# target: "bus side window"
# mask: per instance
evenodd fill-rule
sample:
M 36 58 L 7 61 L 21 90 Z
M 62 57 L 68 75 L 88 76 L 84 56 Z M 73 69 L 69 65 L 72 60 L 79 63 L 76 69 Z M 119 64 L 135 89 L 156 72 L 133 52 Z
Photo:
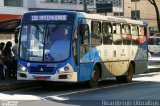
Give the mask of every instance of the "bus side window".
M 130 25 L 128 24 L 122 24 L 122 30 L 123 44 L 126 45 L 130 45 L 131 43 L 131 36 L 132 38 L 130 31 Z
M 91 24 L 91 35 L 92 33 L 91 39 L 92 45 L 100 45 L 102 43 L 100 33 L 101 35 L 101 22 L 99 21 L 92 21 Z
M 138 30 L 138 26 L 134 25 L 132 25 L 131 28 L 132 42 L 133 45 L 138 45 L 139 43 L 139 39 Z
M 139 43 L 141 44 L 145 42 L 147 38 L 146 37 L 145 32 L 145 28 L 143 26 L 139 26 Z
M 88 52 L 89 48 L 89 28 L 88 24 L 81 24 L 80 27 L 79 31 L 80 35 L 80 54 L 81 58 Z
M 119 23 L 113 23 L 113 43 L 116 45 L 121 45 L 122 43 L 121 30 L 121 24 Z
M 80 31 L 80 36 L 81 44 L 89 44 L 89 26 L 86 24 L 81 24 L 80 26 L 80 30 L 79 33 Z
M 102 24 L 102 28 L 103 40 L 103 44 L 112 44 L 113 40 L 112 35 L 112 27 L 111 23 L 107 22 L 103 22 Z

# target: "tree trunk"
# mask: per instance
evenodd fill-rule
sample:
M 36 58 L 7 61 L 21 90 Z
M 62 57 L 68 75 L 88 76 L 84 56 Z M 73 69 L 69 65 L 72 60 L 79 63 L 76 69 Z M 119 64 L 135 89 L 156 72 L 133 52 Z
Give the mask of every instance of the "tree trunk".
M 157 5 L 155 7 L 156 12 L 157 16 L 156 14 L 157 20 L 158 32 L 160 32 L 160 16 L 159 11 Z
M 156 16 L 157 20 L 156 18 L 157 22 L 158 32 L 160 32 L 160 16 L 157 4 L 156 4 L 155 0 L 148 0 L 154 7 L 156 12 Z

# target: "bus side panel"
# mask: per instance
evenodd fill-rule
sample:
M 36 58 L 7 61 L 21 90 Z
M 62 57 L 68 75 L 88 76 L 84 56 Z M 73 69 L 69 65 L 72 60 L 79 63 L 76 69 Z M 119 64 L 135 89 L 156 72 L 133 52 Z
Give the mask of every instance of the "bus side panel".
M 93 71 L 94 66 L 95 62 L 99 62 L 100 60 L 99 54 L 97 48 L 93 47 L 94 48 L 90 48 L 87 53 L 84 54 L 80 60 L 80 65 L 79 80 L 81 81 L 90 80 L 92 71 Z
M 80 66 L 80 70 L 78 78 L 79 81 L 83 81 L 90 80 L 92 70 L 93 64 L 94 63 L 81 63 Z
M 147 61 L 145 60 L 143 61 L 135 61 L 135 74 L 143 73 L 144 72 L 148 70 L 146 70 L 147 68 Z M 142 68 L 142 66 L 143 66 L 143 67 Z
M 103 79 L 104 79 L 108 77 L 113 76 L 111 73 L 111 63 L 110 62 L 111 58 L 110 58 L 112 55 L 112 49 L 109 49 L 111 45 L 99 45 L 101 46 L 97 46 L 96 49 L 96 50 L 100 52 L 98 52 L 100 58 L 99 61 L 101 62 L 102 72 L 102 76 L 101 74 L 102 78 Z
M 147 61 L 147 42 L 144 43 L 139 45 L 137 49 L 135 48 L 137 47 L 133 47 L 135 51 L 136 50 L 138 52 L 135 52 L 134 63 L 135 61 L 135 73 L 137 74 L 138 73 L 142 73 L 146 71 L 147 71 L 147 66 L 148 68 Z
M 112 77 L 115 76 L 119 76 L 125 74 L 127 70 L 129 65 L 128 62 L 129 64 L 128 55 L 128 48 L 129 48 L 128 46 L 116 45 L 103 45 L 98 47 L 97 48 L 98 52 L 99 51 L 102 63 L 102 74 L 103 72 L 102 78 Z

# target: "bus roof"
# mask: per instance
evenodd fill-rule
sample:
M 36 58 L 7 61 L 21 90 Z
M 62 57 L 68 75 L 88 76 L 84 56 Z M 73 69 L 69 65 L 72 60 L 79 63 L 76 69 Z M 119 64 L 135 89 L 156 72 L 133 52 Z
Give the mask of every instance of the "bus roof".
M 41 10 L 37 11 L 32 11 L 25 13 L 24 12 L 24 16 L 26 14 L 35 14 L 39 15 L 37 14 L 50 13 L 56 12 L 59 13 L 73 14 L 77 15 L 77 17 L 81 18 L 85 18 L 98 20 L 102 20 L 110 22 L 123 23 L 129 24 L 142 25 L 147 24 L 144 22 L 139 20 L 135 20 L 124 18 L 119 18 L 112 16 L 107 16 L 96 14 L 92 14 L 81 12 L 72 11 L 64 10 Z
M 85 18 L 93 19 L 100 20 L 98 19 L 103 20 L 105 20 L 111 22 L 124 23 L 133 24 L 140 25 L 144 25 L 144 22 L 139 20 L 135 20 L 124 18 L 119 18 L 112 16 L 107 16 L 96 14 L 89 14 L 82 12 L 78 12 L 78 17 Z

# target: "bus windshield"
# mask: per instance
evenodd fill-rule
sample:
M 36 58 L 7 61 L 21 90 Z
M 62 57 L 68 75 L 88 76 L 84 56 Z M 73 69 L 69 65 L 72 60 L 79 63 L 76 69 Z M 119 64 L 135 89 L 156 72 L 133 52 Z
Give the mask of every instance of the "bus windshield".
M 71 30 L 71 24 L 46 24 L 48 25 L 42 24 L 27 24 L 22 26 L 20 41 L 20 57 L 25 60 L 29 61 L 42 62 L 53 62 L 62 61 L 68 58 L 70 53 L 70 48 Z

